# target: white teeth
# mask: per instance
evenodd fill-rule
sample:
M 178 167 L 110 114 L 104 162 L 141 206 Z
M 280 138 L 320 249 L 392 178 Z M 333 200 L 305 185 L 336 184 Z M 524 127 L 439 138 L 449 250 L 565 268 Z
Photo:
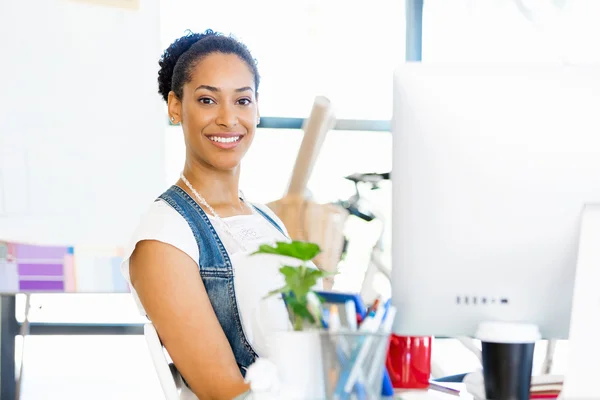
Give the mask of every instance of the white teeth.
M 240 138 L 240 136 L 233 137 L 229 137 L 225 138 L 225 137 L 212 136 L 208 138 L 210 139 L 210 140 L 221 143 L 232 143 L 238 141 Z

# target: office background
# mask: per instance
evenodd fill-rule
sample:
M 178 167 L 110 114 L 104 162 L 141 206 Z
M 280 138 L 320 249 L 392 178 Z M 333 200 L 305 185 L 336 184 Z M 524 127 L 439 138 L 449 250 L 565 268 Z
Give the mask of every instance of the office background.
M 102 188 L 111 171 L 120 174 L 122 185 L 141 176 L 138 170 L 122 170 L 135 158 L 152 177 L 161 176 L 159 189 L 176 180 L 183 162 L 183 141 L 178 127 L 170 126 L 155 89 L 157 62 L 161 51 L 187 29 L 198 31 L 208 28 L 234 34 L 247 44 L 258 60 L 262 77 L 260 105 L 262 122 L 252 149 L 245 160 L 241 186 L 248 198 L 265 203 L 283 196 L 302 137 L 302 119 L 308 115 L 314 96 L 325 95 L 334 103 L 339 124 L 329 133 L 308 187 L 318 201 L 334 201 L 351 196 L 354 187 L 342 177 L 354 172 L 389 171 L 392 163 L 391 138 L 388 130 L 391 113 L 391 78 L 394 67 L 405 60 L 457 63 L 526 62 L 590 63 L 600 61 L 600 50 L 596 38 L 600 37 L 600 2 L 593 0 L 377 0 L 369 2 L 332 0 L 283 2 L 275 0 L 203 2 L 189 0 L 151 1 L 112 1 L 24 0 L 6 0 L 0 3 L 0 48 L 4 49 L 0 72 L 0 168 L 5 196 L 0 204 L 0 240 L 27 240 L 27 214 L 36 214 L 31 223 L 45 226 L 34 234 L 68 245 L 78 240 L 71 232 L 80 232 L 89 244 L 97 240 L 102 247 L 116 247 L 129 235 L 125 228 L 110 244 L 110 226 L 103 232 L 78 231 L 76 215 L 67 215 L 70 205 L 49 201 L 57 191 L 71 191 L 76 200 L 89 202 L 89 212 L 108 206 L 118 210 L 119 203 L 112 200 L 117 193 L 88 193 L 90 184 Z M 162 399 L 162 395 L 139 326 L 143 322 L 128 294 L 36 294 L 31 296 L 31 336 L 15 340 L 16 366 L 21 360 L 21 348 L 25 365 L 22 399 L 131 398 Z M 346 230 L 351 243 L 335 288 L 357 291 L 379 227 L 351 219 Z M 469 371 L 477 361 L 455 341 L 439 339 L 434 349 L 448 374 Z M 22 167 L 29 172 L 29 182 L 52 182 L 44 186 L 36 185 L 26 198 L 15 198 L 17 191 L 6 170 Z M 92 168 L 74 149 L 80 149 L 86 141 L 106 154 L 101 169 L 72 172 L 81 165 Z M 368 196 L 385 217 L 391 215 L 391 189 L 385 184 Z M 10 318 L 13 310 L 18 321 L 24 320 L 24 296 L 18 294 L 15 305 L 3 300 L 1 318 Z M 126 117 L 134 107 L 154 108 L 156 112 L 141 129 Z M 565 343 L 560 344 L 556 355 L 555 373 L 564 368 Z M 109 119 L 113 130 L 94 130 L 94 121 Z M 132 155 L 126 150 L 142 139 L 145 144 L 144 152 Z M 158 193 L 148 179 L 139 198 Z M 383 277 L 376 284 L 381 293 L 389 292 L 389 286 Z M 44 133 L 44 121 L 52 123 L 52 141 Z M 107 93 L 97 86 L 112 82 L 116 90 Z M 101 180 L 78 180 L 86 171 Z M 80 97 L 86 92 L 104 93 L 104 97 Z M 0 331 L 3 348 L 11 335 Z M 537 364 L 543 357 L 543 346 L 538 346 Z M 55 93 L 56 103 L 47 101 L 49 93 Z M 72 183 L 59 180 L 63 176 L 73 177 Z M 102 79 L 95 79 L 93 72 L 101 72 Z

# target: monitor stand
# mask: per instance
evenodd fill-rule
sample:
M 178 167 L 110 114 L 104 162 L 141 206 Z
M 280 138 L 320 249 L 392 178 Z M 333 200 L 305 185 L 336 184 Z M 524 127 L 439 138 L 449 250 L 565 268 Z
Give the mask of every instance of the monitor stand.
M 598 381 L 600 377 L 598 365 L 600 361 L 600 204 L 590 204 L 585 206 L 582 214 L 578 254 L 575 277 L 569 336 L 569 357 L 562 392 L 559 399 L 565 400 L 598 398 Z

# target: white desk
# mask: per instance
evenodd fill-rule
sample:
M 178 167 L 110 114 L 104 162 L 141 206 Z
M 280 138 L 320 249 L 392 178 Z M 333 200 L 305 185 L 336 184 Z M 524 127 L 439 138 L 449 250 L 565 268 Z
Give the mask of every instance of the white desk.
M 392 400 L 473 400 L 473 397 L 467 393 L 465 385 L 461 383 L 444 383 L 443 385 L 451 388 L 460 390 L 460 395 L 449 394 L 435 390 L 430 389 L 428 390 L 397 390 Z M 253 394 L 249 392 L 239 396 L 234 400 L 276 400 L 270 395 Z
M 443 383 L 443 386 L 449 387 L 455 389 L 460 390 L 460 395 L 450 394 L 431 389 L 427 390 L 397 390 L 393 400 L 466 400 L 473 400 L 473 397 L 467 392 L 464 384 L 460 383 Z

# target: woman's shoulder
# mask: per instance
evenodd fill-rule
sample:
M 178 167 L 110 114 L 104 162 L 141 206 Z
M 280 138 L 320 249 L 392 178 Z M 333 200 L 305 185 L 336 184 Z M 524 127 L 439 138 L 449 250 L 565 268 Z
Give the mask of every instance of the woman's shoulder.
M 199 250 L 191 228 L 183 216 L 168 204 L 164 201 L 159 199 L 151 204 L 141 218 L 132 236 L 126 252 L 128 256 L 135 250 L 137 243 L 143 240 L 154 240 L 171 245 L 183 251 L 191 257 L 194 261 L 198 262 L 199 256 Z
M 125 248 L 123 260 L 121 264 L 121 272 L 124 278 L 129 285 L 132 295 L 141 315 L 146 315 L 146 312 L 135 290 L 131 284 L 129 261 L 139 242 L 146 240 L 152 240 L 167 244 L 177 248 L 185 253 L 197 263 L 199 259 L 199 251 L 192 232 L 186 221 L 178 212 L 165 202 L 160 199 L 151 204 L 141 217 L 138 224 L 133 233 L 129 243 Z
M 162 199 L 158 199 L 151 204 L 140 219 L 137 230 L 148 231 L 164 230 L 191 231 L 184 217 L 177 211 Z

